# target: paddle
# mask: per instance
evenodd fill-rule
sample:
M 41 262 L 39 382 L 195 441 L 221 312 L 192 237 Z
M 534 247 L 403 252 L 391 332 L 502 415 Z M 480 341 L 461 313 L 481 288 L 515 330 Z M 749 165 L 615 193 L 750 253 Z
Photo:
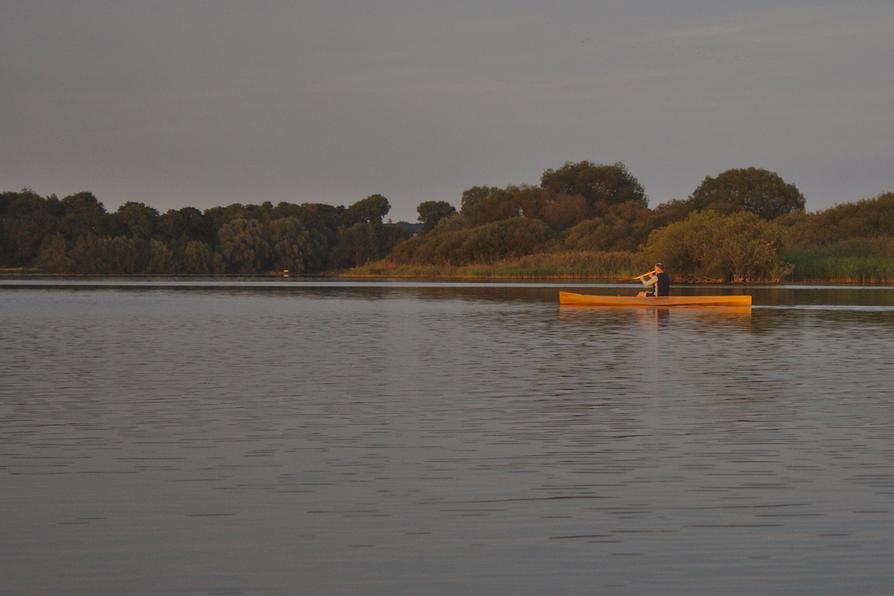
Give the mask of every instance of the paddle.
M 656 270 L 653 269 L 652 271 L 648 272 L 632 278 L 634 280 L 639 280 L 647 276 L 650 276 L 656 273 Z

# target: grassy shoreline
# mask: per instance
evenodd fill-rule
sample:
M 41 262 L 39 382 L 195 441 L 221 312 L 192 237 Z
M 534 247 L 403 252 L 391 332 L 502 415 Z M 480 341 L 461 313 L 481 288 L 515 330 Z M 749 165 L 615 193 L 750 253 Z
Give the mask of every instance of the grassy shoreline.
M 539 275 L 529 274 L 507 275 L 490 275 L 453 272 L 421 272 L 416 274 L 382 271 L 378 273 L 359 272 L 351 271 L 334 273 L 332 277 L 347 280 L 411 280 L 504 282 L 509 281 L 568 281 L 618 283 L 633 283 L 629 277 L 587 275 Z M 675 284 L 712 286 L 713 285 L 739 285 L 743 286 L 758 285 L 777 286 L 794 285 L 815 285 L 820 286 L 829 285 L 852 286 L 894 286 L 894 279 L 858 279 L 838 277 L 822 278 L 791 276 L 779 282 L 725 282 L 721 280 L 700 280 L 674 279 Z
M 386 260 L 369 263 L 363 266 L 337 273 L 338 278 L 369 279 L 383 279 L 492 280 L 497 281 L 518 280 L 630 282 L 633 277 L 647 270 L 649 266 L 642 257 L 634 253 L 563 253 L 530 255 L 517 259 L 488 264 L 472 264 L 463 266 L 398 264 Z M 894 257 L 870 256 L 847 257 L 800 254 L 786 255 L 786 260 L 794 265 L 794 271 L 780 281 L 756 280 L 748 283 L 772 284 L 861 285 L 894 285 Z M 701 285 L 716 285 L 725 283 L 723 279 L 688 279 L 683 276 L 674 276 L 677 283 Z
M 581 253 L 537 254 L 500 262 L 459 266 L 436 265 L 397 264 L 386 260 L 372 262 L 357 268 L 326 272 L 316 275 L 292 275 L 288 279 L 333 279 L 379 280 L 390 279 L 406 280 L 507 281 L 577 281 L 620 283 L 630 283 L 633 277 L 648 269 L 649 265 L 637 253 Z M 789 284 L 828 285 L 894 285 L 894 256 L 874 255 L 850 256 L 796 253 L 784 255 L 785 260 L 794 265 L 794 272 L 778 282 L 756 280 L 750 283 L 778 285 Z M 282 279 L 282 272 L 276 271 L 242 274 L 199 275 L 191 274 L 97 274 L 51 273 L 32 268 L 0 268 L 0 278 L 24 277 L 65 278 L 206 278 L 229 279 L 239 278 Z M 687 279 L 671 272 L 675 282 L 696 285 L 715 285 L 724 283 L 722 279 Z
M 786 254 L 784 259 L 794 265 L 794 272 L 786 281 L 817 283 L 813 280 L 824 280 L 830 283 L 884 285 L 894 284 L 894 256 L 874 255 L 820 255 L 802 254 Z
M 642 257 L 635 253 L 620 251 L 616 252 L 582 252 L 533 254 L 513 259 L 489 263 L 476 263 L 465 265 L 398 264 L 388 260 L 376 261 L 341 273 L 339 277 L 370 278 L 417 278 L 492 279 L 497 280 L 518 279 L 572 280 L 626 281 L 648 269 Z
M 300 276 L 296 275 L 286 279 L 297 280 L 330 280 L 385 281 L 390 280 L 409 281 L 504 282 L 574 282 L 633 283 L 629 278 L 597 276 L 545 275 L 470 275 L 457 273 L 397 274 L 386 273 L 378 274 L 360 274 L 352 272 L 333 272 L 326 275 Z M 281 275 L 269 274 L 248 275 L 244 274 L 195 275 L 157 274 L 60 274 L 33 272 L 26 274 L 14 274 L 0 271 L 0 279 L 27 279 L 31 278 L 50 279 L 173 279 L 194 280 L 198 279 L 217 280 L 238 279 L 249 280 L 253 279 L 262 280 L 284 279 Z M 789 285 L 844 286 L 894 286 L 894 280 L 879 281 L 871 280 L 858 280 L 843 278 L 792 278 L 777 282 L 758 282 L 726 284 L 721 281 L 706 281 L 674 280 L 676 285 L 698 286 L 737 285 L 783 286 Z

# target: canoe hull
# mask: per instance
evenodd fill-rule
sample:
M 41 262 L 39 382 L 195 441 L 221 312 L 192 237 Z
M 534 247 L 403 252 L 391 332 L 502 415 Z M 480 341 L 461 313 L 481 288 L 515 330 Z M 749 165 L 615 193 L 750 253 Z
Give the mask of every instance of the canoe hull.
M 591 295 L 579 294 L 568 292 L 559 292 L 559 301 L 561 305 L 578 306 L 639 306 L 643 307 L 670 306 L 751 306 L 752 300 L 751 295 L 706 296 L 708 295 L 651 297 L 623 296 Z

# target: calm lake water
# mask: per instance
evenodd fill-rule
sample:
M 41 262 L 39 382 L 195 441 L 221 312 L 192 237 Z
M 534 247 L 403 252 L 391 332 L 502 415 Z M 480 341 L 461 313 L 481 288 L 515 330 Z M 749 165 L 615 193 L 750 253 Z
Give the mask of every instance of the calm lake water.
M 0 279 L 0 593 L 211 593 L 396 594 L 891 593 L 894 589 L 894 288 L 680 288 L 681 293 L 753 293 L 755 308 L 749 310 L 559 308 L 557 290 L 627 295 L 636 289 L 610 285 L 143 281 L 21 281 Z

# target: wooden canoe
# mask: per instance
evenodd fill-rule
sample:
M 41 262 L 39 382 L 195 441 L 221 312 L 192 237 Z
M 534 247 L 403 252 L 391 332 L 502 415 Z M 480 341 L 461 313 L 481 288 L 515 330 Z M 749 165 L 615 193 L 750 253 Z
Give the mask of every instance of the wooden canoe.
M 751 295 L 735 295 L 715 296 L 705 295 L 650 297 L 624 296 L 590 295 L 567 292 L 559 292 L 559 301 L 561 305 L 595 306 L 649 306 L 653 307 L 680 306 L 735 306 L 740 307 L 745 306 L 750 307 L 752 303 Z

